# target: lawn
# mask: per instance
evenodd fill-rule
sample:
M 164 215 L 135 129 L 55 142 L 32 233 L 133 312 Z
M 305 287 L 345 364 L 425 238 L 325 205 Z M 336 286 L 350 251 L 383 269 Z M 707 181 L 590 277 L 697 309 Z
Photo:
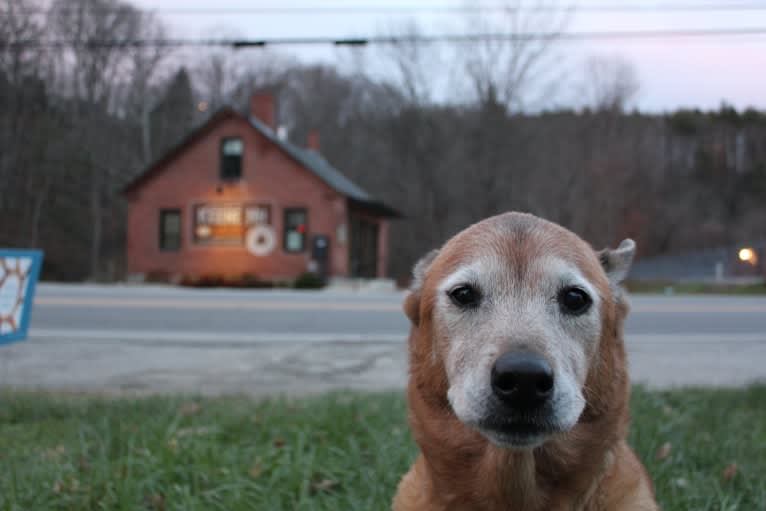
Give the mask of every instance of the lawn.
M 36 511 L 41 510 L 387 510 L 396 484 L 417 452 L 406 427 L 406 407 L 402 395 L 343 393 L 297 400 L 252 401 L 241 397 L 217 398 L 161 397 L 109 400 L 87 397 L 0 392 L 0 510 Z M 657 393 L 635 388 L 633 402 L 634 423 L 631 439 L 653 477 L 664 510 L 752 511 L 766 509 L 766 385 L 737 390 L 683 390 Z

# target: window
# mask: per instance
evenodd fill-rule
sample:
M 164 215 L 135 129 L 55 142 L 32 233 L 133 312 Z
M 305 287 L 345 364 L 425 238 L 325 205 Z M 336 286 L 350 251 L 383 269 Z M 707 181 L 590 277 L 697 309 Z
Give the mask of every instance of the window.
M 222 180 L 233 180 L 240 179 L 242 174 L 242 166 L 243 144 L 242 139 L 232 137 L 223 139 L 221 145 L 221 167 L 220 172 Z
M 181 246 L 181 213 L 180 209 L 164 209 L 160 211 L 160 237 L 159 242 L 161 251 L 178 251 Z
M 268 204 L 249 204 L 245 206 L 245 222 L 247 226 L 262 225 L 272 225 L 271 214 L 271 206 Z
M 284 228 L 284 251 L 291 253 L 297 253 L 305 251 L 306 246 L 307 224 L 307 216 L 306 209 L 300 208 L 285 209 Z

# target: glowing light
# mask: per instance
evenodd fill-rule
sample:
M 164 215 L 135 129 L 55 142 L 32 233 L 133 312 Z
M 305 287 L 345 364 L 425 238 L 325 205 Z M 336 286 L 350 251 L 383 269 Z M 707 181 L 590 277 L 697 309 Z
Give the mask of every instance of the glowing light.
M 211 229 L 210 227 L 206 225 L 202 225 L 197 228 L 196 233 L 199 238 L 203 238 L 208 237 L 211 233 Z
M 200 112 L 204 112 L 207 111 L 209 106 L 207 102 L 203 101 L 202 101 L 198 103 L 197 107 Z
M 756 264 L 757 258 L 755 251 L 751 248 L 743 248 L 739 251 L 738 256 L 741 261 L 746 262 L 752 264 Z

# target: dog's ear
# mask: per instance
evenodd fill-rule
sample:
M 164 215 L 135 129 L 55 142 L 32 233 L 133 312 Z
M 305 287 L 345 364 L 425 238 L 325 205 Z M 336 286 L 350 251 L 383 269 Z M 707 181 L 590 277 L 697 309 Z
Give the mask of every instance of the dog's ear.
M 636 246 L 635 242 L 631 239 L 624 239 L 616 249 L 605 249 L 599 252 L 598 256 L 610 282 L 614 286 L 616 286 L 625 280 L 628 274 L 635 254 Z
M 420 300 L 422 288 L 428 268 L 439 253 L 439 249 L 434 249 L 421 258 L 416 264 L 413 270 L 413 279 L 408 293 L 404 302 L 404 309 L 405 313 L 414 325 L 418 325 L 420 320 Z

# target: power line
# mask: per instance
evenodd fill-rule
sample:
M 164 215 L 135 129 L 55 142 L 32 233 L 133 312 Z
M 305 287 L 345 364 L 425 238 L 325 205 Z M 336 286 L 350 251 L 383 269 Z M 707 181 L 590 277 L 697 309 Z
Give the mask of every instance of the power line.
M 636 3 L 619 5 L 609 4 L 593 4 L 576 7 L 544 6 L 534 6 L 519 8 L 497 5 L 475 6 L 460 6 L 452 5 L 439 7 L 430 5 L 390 6 L 330 6 L 318 7 L 306 6 L 284 7 L 207 7 L 196 8 L 188 7 L 147 9 L 147 11 L 162 14 L 189 15 L 231 15 L 254 14 L 289 15 L 303 14 L 308 15 L 368 14 L 447 13 L 496 12 L 520 11 L 529 12 L 564 12 L 572 10 L 579 12 L 670 12 L 743 11 L 766 10 L 766 4 L 742 3 L 657 4 L 644 4 Z M 73 8 L 62 7 L 57 12 L 67 12 L 112 13 L 120 10 L 112 8 Z M 49 11 L 38 8 L 0 10 L 0 14 L 42 14 Z
M 377 36 L 354 38 L 334 38 L 325 36 L 309 37 L 282 37 L 258 39 L 145 39 L 81 41 L 69 40 L 31 41 L 0 41 L 0 48 L 26 48 L 37 47 L 60 48 L 74 46 L 94 49 L 140 47 L 227 47 L 236 49 L 243 48 L 282 45 L 324 45 L 349 46 L 448 43 L 472 43 L 486 41 L 506 41 L 511 42 L 545 40 L 583 41 L 588 40 L 643 40 L 673 38 L 709 38 L 766 35 L 766 26 L 745 28 L 666 30 L 576 32 L 555 33 L 551 32 L 508 34 L 504 33 L 456 34 L 402 36 Z

